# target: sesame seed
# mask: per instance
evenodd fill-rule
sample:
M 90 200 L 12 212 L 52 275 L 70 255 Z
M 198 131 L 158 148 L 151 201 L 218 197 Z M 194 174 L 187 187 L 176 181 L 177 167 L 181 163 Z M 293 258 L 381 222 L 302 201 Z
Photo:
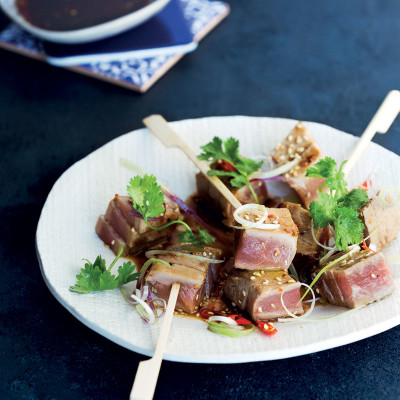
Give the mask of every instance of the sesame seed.
M 209 252 L 209 255 L 212 256 L 212 252 Z
M 199 296 L 199 294 L 196 295 L 196 300 L 198 300 Z
M 319 293 L 320 293 L 320 291 L 317 287 L 316 292 Z
M 284 155 L 282 155 L 278 158 L 283 161 L 284 160 L 286 159 L 286 156 Z
M 274 308 L 276 308 L 274 304 L 272 303 L 271 302 L 271 307 Z
M 112 240 L 111 245 L 114 245 L 115 244 L 115 240 Z
M 237 301 L 240 303 L 238 304 L 241 304 L 241 300 Z
M 210 311 L 208 311 L 207 314 L 212 315 L 214 315 L 214 313 Z
M 301 137 L 297 137 L 296 142 L 298 144 L 300 144 L 302 142 L 302 138 Z
M 288 136 L 288 141 L 291 141 L 289 142 L 293 141 L 293 136 L 291 135 Z
M 243 296 L 246 296 L 246 291 L 243 290 L 242 292 Z
M 279 285 L 283 284 L 283 282 L 278 282 L 278 286 Z
M 269 282 L 269 280 L 266 280 L 262 283 L 264 284 L 268 284 Z
M 261 312 L 263 311 L 261 305 L 259 308 L 258 306 L 258 311 Z
M 250 279 L 251 280 L 255 280 L 255 276 L 251 276 Z
M 135 232 L 135 228 L 133 226 L 131 229 L 131 232 Z
M 371 276 L 372 278 L 376 278 L 376 275 L 372 273 Z
M 278 281 L 281 281 L 281 278 L 278 277 L 274 278 Z
M 287 282 L 291 283 L 295 283 L 296 281 L 293 279 L 291 279 Z
M 304 150 L 304 147 L 300 147 L 297 149 L 297 153 L 301 153 L 304 152 L 305 148 Z
M 293 148 L 289 148 L 288 150 L 288 154 L 290 155 L 294 153 L 294 152 Z
M 207 255 L 207 253 L 205 252 L 203 252 L 203 256 L 206 257 Z
M 263 270 L 260 271 L 262 276 L 263 275 L 265 274 L 265 271 Z
M 232 303 L 232 306 L 235 307 L 236 307 L 236 305 L 233 301 Z
M 201 315 L 198 313 L 196 313 L 196 317 L 199 317 Z
M 196 305 L 194 309 L 196 310 L 200 307 L 197 306 Z
M 276 257 L 280 254 L 280 250 L 279 249 L 275 249 L 273 255 L 274 253 L 275 258 Z
M 308 191 L 306 197 L 309 198 L 311 197 L 311 193 L 309 192 Z

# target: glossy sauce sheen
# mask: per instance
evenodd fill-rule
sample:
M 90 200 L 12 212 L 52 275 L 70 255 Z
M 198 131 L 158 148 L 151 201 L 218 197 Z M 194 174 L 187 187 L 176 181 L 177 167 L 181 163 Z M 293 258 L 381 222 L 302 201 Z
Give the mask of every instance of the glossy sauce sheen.
M 85 28 L 107 22 L 133 12 L 150 4 L 154 0 L 50 0 L 16 0 L 17 9 L 24 18 L 33 25 L 43 29 L 58 31 L 65 31 Z

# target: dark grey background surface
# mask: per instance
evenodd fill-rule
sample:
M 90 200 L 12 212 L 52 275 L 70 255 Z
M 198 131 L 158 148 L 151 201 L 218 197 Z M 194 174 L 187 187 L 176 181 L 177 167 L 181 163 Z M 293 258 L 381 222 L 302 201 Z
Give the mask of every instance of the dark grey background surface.
M 284 117 L 320 122 L 357 135 L 361 133 L 388 91 L 400 88 L 400 3 L 396 0 L 359 0 L 313 1 L 231 0 L 231 15 L 199 45 L 198 50 L 184 58 L 146 94 L 142 95 L 0 50 L 0 227 L 0 399 L 127 399 L 138 363 L 145 358 L 120 347 L 88 329 L 73 317 L 52 297 L 41 277 L 35 253 L 34 236 L 41 208 L 54 182 L 72 164 L 115 137 L 140 127 L 142 118 L 152 113 L 161 113 L 170 121 L 216 115 L 245 115 Z M 400 328 L 395 328 L 380 335 L 340 348 L 286 360 L 235 365 L 201 365 L 164 362 L 155 397 L 161 399 L 397 399 L 400 395 Z M 376 137 L 375 141 L 400 154 L 400 124 L 398 119 L 388 135 Z M 7 18 L 0 13 L 0 29 L 8 23 Z

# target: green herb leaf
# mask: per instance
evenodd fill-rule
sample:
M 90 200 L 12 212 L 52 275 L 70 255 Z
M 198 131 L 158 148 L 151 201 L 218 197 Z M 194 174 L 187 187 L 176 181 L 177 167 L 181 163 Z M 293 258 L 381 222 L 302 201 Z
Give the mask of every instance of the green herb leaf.
M 358 210 L 359 209 L 368 201 L 368 196 L 366 192 L 364 190 L 360 189 L 354 189 L 345 195 L 338 201 L 338 205 L 341 207 L 346 207 Z
M 207 175 L 229 176 L 233 178 L 230 182 L 232 186 L 240 188 L 246 185 L 249 187 L 257 203 L 258 203 L 257 197 L 250 183 L 249 179 L 250 175 L 260 169 L 263 163 L 263 161 L 258 162 L 248 158 L 241 157 L 239 153 L 239 142 L 237 139 L 230 137 L 224 142 L 218 137 L 214 137 L 212 141 L 200 148 L 204 151 L 198 157 L 199 159 L 211 162 L 219 160 L 223 160 L 229 163 L 234 167 L 235 171 L 222 171 L 216 172 L 216 170 L 210 170 Z
M 215 238 L 205 229 L 203 229 L 199 226 L 197 226 L 198 233 L 197 237 L 192 231 L 188 230 L 184 232 L 178 233 L 179 243 L 190 243 L 195 246 L 201 249 L 203 249 L 205 244 L 207 245 L 215 242 Z
M 340 250 L 346 250 L 348 245 L 351 244 L 360 243 L 363 237 L 364 225 L 359 218 L 359 214 L 355 209 L 345 207 L 339 208 L 336 212 L 336 216 L 334 224 L 335 228 L 336 237 L 335 242 L 336 247 Z
M 75 286 L 70 286 L 69 290 L 73 292 L 82 293 L 87 293 L 95 291 L 99 291 L 113 289 L 120 285 L 122 285 L 138 279 L 139 273 L 134 273 L 136 266 L 130 262 L 126 262 L 118 268 L 118 274 L 116 278 L 110 271 L 113 266 L 120 257 L 123 251 L 123 246 L 122 244 L 119 253 L 107 269 L 106 266 L 106 261 L 99 254 L 93 264 L 89 260 L 85 259 L 85 267 L 81 269 L 81 273 L 76 276 L 77 280 Z
M 138 272 L 134 272 L 136 268 L 136 266 L 130 262 L 124 262 L 123 265 L 118 268 L 118 274 L 117 278 L 118 282 L 118 285 L 123 285 L 128 283 L 132 281 L 136 281 L 138 278 L 140 274 Z
M 358 243 L 362 240 L 364 227 L 357 210 L 361 208 L 368 200 L 367 194 L 362 189 L 355 189 L 350 192 L 347 191 L 347 184 L 342 170 L 346 160 L 340 166 L 338 171 L 336 168 L 336 161 L 329 157 L 319 160 L 314 166 L 307 169 L 306 173 L 306 177 L 317 177 L 325 179 L 325 183 L 319 190 L 325 186 L 329 189 L 329 193 L 318 192 L 318 202 L 314 201 L 310 203 L 309 213 L 312 218 L 315 227 L 325 227 L 331 224 L 335 225 L 335 244 L 338 250 L 345 250 L 349 244 L 353 244 Z
M 164 194 L 154 175 L 147 175 L 147 174 L 142 177 L 138 175 L 131 179 L 129 184 L 127 187 L 127 191 L 132 200 L 133 208 L 141 214 L 145 219 L 150 218 L 155 218 L 164 212 Z
M 86 263 L 84 268 L 81 269 L 81 273 L 76 276 L 77 281 L 75 285 L 70 287 L 70 291 L 81 293 L 86 293 L 94 291 L 113 289 L 118 286 L 118 282 L 112 274 L 108 270 L 101 271 L 99 266 L 88 263 Z

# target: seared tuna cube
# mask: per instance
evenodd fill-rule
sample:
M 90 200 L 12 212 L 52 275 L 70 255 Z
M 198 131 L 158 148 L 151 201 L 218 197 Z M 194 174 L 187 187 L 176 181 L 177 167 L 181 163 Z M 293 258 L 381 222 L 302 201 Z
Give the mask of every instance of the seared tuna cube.
M 313 238 L 311 231 L 311 218 L 307 210 L 295 203 L 285 202 L 280 205 L 290 211 L 291 216 L 299 231 L 299 234 L 297 244 L 297 253 L 304 256 L 317 257 L 319 250 L 319 246 Z M 317 240 L 322 243 L 329 239 L 329 232 L 327 228 L 315 228 L 314 232 Z
M 198 269 L 207 269 L 207 274 L 205 284 L 205 290 L 204 294 L 210 296 L 214 284 L 218 278 L 219 264 L 204 261 L 200 261 L 193 258 L 182 255 L 170 254 L 160 254 L 156 257 L 171 264 L 176 264 L 183 265 L 186 267 Z M 222 251 L 216 248 L 206 247 L 201 250 L 193 246 L 183 245 L 179 245 L 177 246 L 170 246 L 165 249 L 168 250 L 174 250 L 181 253 L 186 252 L 189 254 L 216 260 L 220 259 Z
M 288 316 L 281 302 L 281 296 L 284 290 L 283 299 L 285 305 L 288 310 L 294 314 L 302 314 L 303 310 L 300 292 L 300 283 L 291 278 L 285 271 L 279 270 L 275 270 L 245 271 L 236 269 L 228 276 L 224 291 L 226 296 L 241 310 L 246 310 L 250 315 L 253 320 L 262 320 L 266 321 L 277 318 Z
M 146 282 L 157 296 L 167 301 L 169 297 L 170 291 L 173 283 L 179 283 L 180 285 L 176 306 L 176 310 L 182 310 L 190 314 L 197 312 L 201 302 L 206 294 L 206 283 L 208 271 L 208 263 L 198 263 L 194 268 L 174 263 L 168 267 L 161 263 L 153 263 L 146 277 Z
M 197 194 L 205 199 L 224 216 L 223 223 L 228 226 L 230 226 L 234 224 L 233 212 L 235 211 L 232 206 L 209 181 L 201 172 L 196 175 Z M 244 186 L 241 188 L 234 188 L 229 185 L 229 180 L 222 179 L 242 205 L 245 204 L 255 203 L 255 200 L 248 186 Z M 261 181 L 253 181 L 251 184 L 257 196 L 259 203 L 262 204 L 266 202 L 268 198 L 268 191 L 265 183 Z
M 116 195 L 109 205 L 104 216 L 100 216 L 96 225 L 96 232 L 106 245 L 110 246 L 114 253 L 117 254 L 121 243 L 124 244 L 123 256 L 136 254 L 154 245 L 167 242 L 170 235 L 175 228 L 174 225 L 161 230 L 155 230 L 148 227 L 142 218 L 133 208 L 131 199 L 127 196 L 122 196 Z M 165 212 L 158 218 L 149 221 L 152 226 L 159 227 L 179 218 L 180 214 L 178 205 L 169 199 L 166 199 L 165 206 Z
M 383 253 L 372 253 L 360 252 L 351 259 L 343 261 L 333 266 L 323 273 L 315 284 L 318 293 L 330 303 L 334 305 L 352 308 L 357 308 L 381 299 L 392 293 L 395 287 L 390 268 L 385 259 Z M 317 273 L 318 271 L 314 273 L 314 278 Z
M 298 123 L 285 139 L 282 143 L 278 143 L 271 155 L 274 161 L 278 167 L 294 160 L 296 155 L 300 156 L 300 160 L 298 164 L 288 171 L 285 175 L 286 180 L 291 187 L 295 190 L 305 207 L 308 208 L 311 201 L 317 200 L 317 194 L 316 190 L 323 184 L 324 179 L 318 178 L 305 178 L 305 174 L 307 169 L 318 161 L 322 154 L 320 148 L 314 139 L 310 131 L 302 122 Z
M 235 261 L 235 267 L 241 269 L 253 270 L 266 269 L 280 269 L 287 270 L 291 263 L 296 253 L 298 230 L 291 217 L 289 210 L 284 208 L 268 208 L 269 216 L 265 223 L 269 224 L 278 222 L 280 224 L 279 228 L 271 230 L 265 230 L 254 228 L 240 230 L 236 248 Z
M 360 216 L 365 226 L 364 237 L 371 236 L 366 240 L 367 246 L 375 245 L 377 251 L 382 250 L 385 246 L 396 238 L 400 229 L 400 212 L 397 206 L 389 207 L 385 207 L 376 199 L 371 199 L 360 211 Z

